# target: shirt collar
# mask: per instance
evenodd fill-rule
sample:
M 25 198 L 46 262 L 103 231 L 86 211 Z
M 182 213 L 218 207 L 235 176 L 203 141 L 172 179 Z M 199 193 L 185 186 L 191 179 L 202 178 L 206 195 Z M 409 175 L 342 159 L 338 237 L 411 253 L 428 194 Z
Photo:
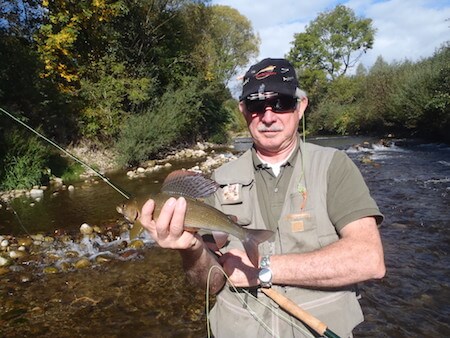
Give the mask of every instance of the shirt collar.
M 298 140 L 296 148 L 291 154 L 287 160 L 282 166 L 290 166 L 294 164 L 297 158 L 298 154 L 301 150 L 300 145 L 302 141 L 299 133 L 298 136 Z M 266 169 L 267 165 L 261 161 L 261 160 L 257 155 L 254 145 L 251 149 L 254 168 L 256 170 Z

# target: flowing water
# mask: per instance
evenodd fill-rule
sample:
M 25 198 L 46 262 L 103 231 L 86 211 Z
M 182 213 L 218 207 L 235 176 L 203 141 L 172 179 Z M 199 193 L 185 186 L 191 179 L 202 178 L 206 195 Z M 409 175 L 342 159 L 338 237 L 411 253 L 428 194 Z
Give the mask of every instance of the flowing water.
M 346 151 L 359 167 L 373 195 L 385 216 L 385 220 L 380 229 L 384 245 L 387 273 L 383 280 L 361 283 L 362 304 L 366 319 L 355 331 L 355 337 L 450 337 L 450 270 L 450 147 L 445 145 L 400 141 L 387 145 L 364 145 L 353 148 L 349 145 L 362 141 L 351 138 L 323 138 L 312 140 L 316 143 L 334 146 Z M 53 274 L 43 274 L 38 263 L 32 266 L 18 265 L 11 267 L 11 271 L 0 276 L 0 337 L 192 337 L 206 337 L 205 293 L 186 284 L 177 253 L 154 247 L 149 239 L 144 249 L 135 250 L 131 259 L 114 259 L 88 268 Z M 115 205 L 124 199 L 105 184 L 79 183 L 73 192 L 61 191 L 56 194 L 50 187 L 42 200 L 31 207 L 29 198 L 16 201 L 12 204 L 30 233 L 42 232 L 52 233 L 56 229 L 77 230 L 82 222 L 101 225 L 116 222 Z M 128 180 L 123 173 L 112 174 L 112 180 L 136 195 L 145 195 L 158 191 L 162 180 L 175 167 L 145 178 Z M 2 208 L 0 212 L 0 234 L 18 234 L 23 232 L 11 212 Z M 88 254 L 97 254 L 93 246 Z M 191 164 L 178 164 L 189 168 Z

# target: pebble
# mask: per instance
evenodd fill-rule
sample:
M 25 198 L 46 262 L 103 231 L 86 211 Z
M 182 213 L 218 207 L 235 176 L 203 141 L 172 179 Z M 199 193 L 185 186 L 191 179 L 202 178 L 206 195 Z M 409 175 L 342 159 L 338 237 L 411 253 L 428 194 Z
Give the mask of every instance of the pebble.
M 79 253 L 77 251 L 69 250 L 70 251 L 66 251 L 65 256 L 65 257 L 70 258 L 75 258 L 79 257 Z
M 103 263 L 111 261 L 111 258 L 101 255 L 100 255 L 96 257 L 95 260 L 98 263 Z
M 76 262 L 75 261 L 74 267 L 77 269 L 82 269 L 90 266 L 91 264 L 91 262 L 86 258 L 84 257 L 82 258 Z
M 35 241 L 42 241 L 40 242 L 44 241 L 44 235 L 40 234 L 37 234 L 29 236 Z
M 91 235 L 93 232 L 93 228 L 89 225 L 87 223 L 83 223 L 80 227 L 80 232 L 84 235 Z
M 18 245 L 22 246 L 27 247 L 31 246 L 33 243 L 33 239 L 29 237 L 25 237 L 27 238 L 18 238 L 17 241 Z
M 54 274 L 59 272 L 58 268 L 52 266 L 48 266 L 43 269 L 43 273 L 48 274 Z
M 11 250 L 13 251 L 9 251 L 9 254 L 10 258 L 14 259 L 18 259 L 26 257 L 28 255 L 25 252 L 17 250 Z
M 4 267 L 9 265 L 10 264 L 10 260 L 4 257 L 0 256 L 0 267 Z

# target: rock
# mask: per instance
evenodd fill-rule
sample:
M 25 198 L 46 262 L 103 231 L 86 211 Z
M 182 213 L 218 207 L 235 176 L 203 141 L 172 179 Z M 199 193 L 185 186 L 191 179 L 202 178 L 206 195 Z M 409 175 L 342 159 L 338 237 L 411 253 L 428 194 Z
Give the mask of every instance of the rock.
M 46 267 L 43 269 L 43 273 L 46 274 L 54 274 L 59 272 L 58 268 L 54 267 Z
M 70 258 L 75 258 L 79 257 L 79 253 L 76 251 L 70 250 L 65 252 L 65 257 Z
M 95 260 L 98 263 L 103 263 L 111 261 L 111 258 L 101 255 L 100 255 L 96 257 Z
M 11 271 L 7 268 L 8 267 L 3 266 L 0 266 L 0 276 L 9 272 Z
M 9 241 L 6 239 L 5 239 L 0 242 L 0 246 L 3 250 L 6 249 L 9 245 Z
M 9 254 L 10 258 L 14 259 L 18 259 L 26 257 L 28 255 L 25 252 L 17 250 L 11 250 L 13 251 L 9 251 Z
M 91 262 L 86 258 L 84 257 L 75 262 L 74 267 L 77 269 L 82 269 L 90 266 L 91 264 Z
M 136 171 L 138 172 L 136 173 L 141 173 L 139 174 L 145 173 L 145 169 L 142 167 L 138 167 Z
M 69 192 L 73 192 L 75 189 L 73 185 L 69 185 L 67 189 L 68 189 Z
M 11 263 L 12 262 L 8 259 L 4 257 L 0 256 L 0 267 L 4 267 L 10 265 Z
M 56 240 L 52 237 L 50 236 L 45 236 L 44 238 L 44 242 L 51 243 L 52 243 Z
M 102 234 L 103 232 L 103 231 L 99 226 L 95 225 L 94 227 L 93 225 L 93 231 L 98 234 Z
M 40 242 L 44 241 L 44 235 L 40 234 L 37 234 L 29 236 L 34 240 L 32 241 L 42 241 Z
M 31 275 L 25 274 L 23 275 L 22 275 L 19 277 L 21 282 L 24 283 L 30 282 L 32 279 Z
M 42 198 L 44 194 L 44 191 L 41 189 L 31 189 L 30 194 L 30 196 L 34 199 L 38 198 Z
M 54 182 L 56 184 L 62 185 L 63 183 L 63 179 L 58 177 L 53 177 L 52 182 Z
M 91 235 L 93 232 L 93 228 L 89 225 L 86 223 L 84 223 L 80 226 L 80 230 L 81 234 L 86 235 Z

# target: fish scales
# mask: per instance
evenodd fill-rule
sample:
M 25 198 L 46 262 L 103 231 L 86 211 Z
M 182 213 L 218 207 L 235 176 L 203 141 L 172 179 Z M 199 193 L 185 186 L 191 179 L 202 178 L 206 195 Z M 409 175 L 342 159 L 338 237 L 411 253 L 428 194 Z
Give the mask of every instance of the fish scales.
M 212 180 L 207 178 L 200 174 L 186 171 L 173 171 L 166 179 L 163 184 L 163 192 L 151 197 L 155 202 L 155 209 L 153 215 L 154 219 L 157 219 L 162 207 L 168 198 L 182 196 L 186 198 L 187 206 L 184 229 L 190 231 L 207 230 L 214 234 L 218 232 L 223 233 L 230 234 L 240 240 L 252 264 L 257 268 L 259 259 L 258 245 L 272 237 L 273 232 L 269 230 L 260 230 L 244 228 L 236 223 L 231 216 L 225 214 L 219 210 L 198 200 L 197 198 L 203 198 L 213 193 L 218 189 L 219 185 Z M 117 207 L 117 211 L 123 215 L 127 221 L 133 224 L 130 234 L 130 238 L 138 237 L 143 230 L 143 226 L 140 222 L 140 213 L 144 202 L 140 203 L 134 200 Z M 198 187 L 194 188 L 197 183 Z

